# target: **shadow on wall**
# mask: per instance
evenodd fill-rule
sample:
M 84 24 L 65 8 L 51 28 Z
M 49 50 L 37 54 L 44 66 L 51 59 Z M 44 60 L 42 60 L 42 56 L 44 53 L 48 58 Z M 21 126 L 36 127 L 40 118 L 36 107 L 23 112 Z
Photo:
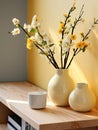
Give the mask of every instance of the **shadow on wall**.
M 98 103 L 98 76 L 97 78 L 98 72 L 98 50 L 97 52 L 98 44 L 98 28 L 95 29 L 97 30 L 94 29 L 91 34 L 92 35 L 90 40 L 89 38 L 90 46 L 87 48 L 89 49 L 85 52 L 84 53 L 86 54 L 81 54 L 77 55 L 76 59 L 73 62 L 71 69 L 71 74 L 75 76 L 72 77 L 75 82 L 75 83 L 80 82 L 84 82 L 88 83 L 89 86 L 92 90 L 96 96 L 97 98 L 97 105 Z M 97 106 L 98 108 L 98 105 Z

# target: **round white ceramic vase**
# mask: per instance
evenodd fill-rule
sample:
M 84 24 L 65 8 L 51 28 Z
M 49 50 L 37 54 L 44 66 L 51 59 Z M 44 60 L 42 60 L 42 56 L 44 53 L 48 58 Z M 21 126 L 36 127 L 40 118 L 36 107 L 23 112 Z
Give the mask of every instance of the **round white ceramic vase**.
M 87 84 L 85 83 L 77 83 L 76 88 L 70 93 L 69 100 L 69 104 L 72 109 L 77 111 L 84 112 L 89 111 L 95 106 L 96 102 L 96 98 L 92 91 L 89 89 Z
M 68 76 L 67 70 L 63 69 L 56 69 L 56 72 L 49 82 L 48 85 L 48 95 L 51 100 L 55 105 L 60 106 L 67 106 L 68 104 L 68 99 L 71 89 L 70 85 L 68 83 L 70 82 L 69 78 L 70 79 Z

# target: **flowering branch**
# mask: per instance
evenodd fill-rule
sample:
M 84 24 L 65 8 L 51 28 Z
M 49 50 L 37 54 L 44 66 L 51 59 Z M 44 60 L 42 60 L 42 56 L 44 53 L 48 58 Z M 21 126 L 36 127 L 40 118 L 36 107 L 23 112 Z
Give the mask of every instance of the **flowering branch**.
M 29 33 L 19 24 L 18 23 L 17 27 L 21 28 L 25 33 L 28 37 L 30 37 Z
M 74 25 L 71 25 L 72 30 L 71 31 L 71 35 L 73 35 L 75 28 L 78 23 L 78 22 L 82 21 L 82 16 L 84 12 L 83 10 L 84 6 L 83 4 L 82 7 L 80 11 L 79 16 L 76 20 L 75 18 Z M 66 53 L 64 60 L 64 67 L 63 68 L 65 69 L 68 59 L 70 51 L 70 47 Z M 72 39 L 70 39 L 70 45 L 72 43 Z M 73 58 L 72 59 L 75 57 L 73 56 L 72 55 Z M 74 55 L 74 54 L 73 53 L 73 55 Z
M 64 35 L 67 33 L 65 33 L 66 29 L 66 24 L 70 22 L 70 19 L 69 18 L 71 17 L 71 13 L 76 9 L 75 7 L 75 3 L 73 3 L 73 5 L 70 9 L 68 13 L 68 14 L 63 15 L 65 16 L 65 22 L 63 22 L 65 23 L 61 22 L 61 27 L 59 31 L 62 32 L 62 41 L 64 39 Z M 63 57 L 62 52 L 63 54 L 62 50 L 63 52 L 62 45 L 60 45 L 61 51 L 60 56 L 61 54 L 61 68 L 65 68 L 63 66 Z M 64 65 L 65 67 L 65 63 L 66 57 L 65 55 Z M 67 55 L 69 54 L 67 53 L 66 53 Z
M 85 46 L 84 47 L 79 49 L 77 48 L 73 50 L 74 52 L 70 61 L 67 67 L 65 68 L 68 69 L 71 64 L 72 61 L 75 56 L 81 51 L 85 51 L 85 50 L 87 46 L 84 42 Z M 81 40 L 84 41 L 89 38 L 88 37 L 88 36 L 92 30 L 92 29 L 96 23 L 97 25 L 98 23 L 98 19 L 96 20 L 94 20 L 94 22 L 90 29 L 88 31 L 85 35 L 82 35 L 83 39 Z
M 55 64 L 52 60 L 51 56 L 46 54 L 43 50 L 42 51 L 42 47 L 41 49 L 39 45 L 38 47 L 38 43 L 34 43 L 36 47 L 40 50 L 41 50 L 41 52 L 45 55 L 47 55 L 46 56 L 49 60 L 52 65 L 57 69 L 60 68 L 56 65 L 58 64 Z
M 17 27 L 12 30 L 11 34 L 15 36 L 15 35 L 20 34 L 20 29 L 26 34 L 27 42 L 26 46 L 27 46 L 28 49 L 32 49 L 33 45 L 39 50 L 39 54 L 46 56 L 49 62 L 50 63 L 55 67 L 53 68 L 60 69 L 68 69 L 72 62 L 75 56 L 79 54 L 81 51 L 84 52 L 85 52 L 86 48 L 87 48 L 88 44 L 86 41 L 89 37 L 89 35 L 91 32 L 93 28 L 97 23 L 98 25 L 98 19 L 95 19 L 94 17 L 94 21 L 90 29 L 88 29 L 87 33 L 84 34 L 83 31 L 81 34 L 80 32 L 81 40 L 80 38 L 79 42 L 75 42 L 76 38 L 77 38 L 75 32 L 76 26 L 77 28 L 78 23 L 83 22 L 83 18 L 82 18 L 84 11 L 84 5 L 82 5 L 81 9 L 77 18 L 75 18 L 72 22 L 71 20 L 72 14 L 76 9 L 76 4 L 75 1 L 70 9 L 69 8 L 68 14 L 64 14 L 64 22 L 62 21 L 60 21 L 60 27 L 58 31 L 61 35 L 60 44 L 59 43 L 60 49 L 60 67 L 58 64 L 55 58 L 54 42 L 53 44 L 46 34 L 42 34 L 40 31 L 40 24 L 38 23 L 37 16 L 35 15 L 33 16 L 31 24 L 24 24 L 24 26 L 21 25 L 19 20 L 15 18 L 12 20 L 13 24 Z M 71 50 L 73 50 L 73 53 L 70 55 Z

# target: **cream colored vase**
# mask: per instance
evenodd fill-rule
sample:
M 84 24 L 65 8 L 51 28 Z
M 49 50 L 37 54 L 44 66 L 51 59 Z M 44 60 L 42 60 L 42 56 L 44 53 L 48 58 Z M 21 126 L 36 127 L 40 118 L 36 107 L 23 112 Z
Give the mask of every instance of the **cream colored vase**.
M 72 109 L 78 111 L 83 112 L 90 111 L 96 104 L 96 98 L 92 91 L 89 89 L 87 84 L 83 83 L 77 83 L 77 84 L 76 88 L 72 91 L 69 97 L 69 104 Z
M 55 105 L 60 106 L 67 106 L 68 104 L 68 99 L 71 89 L 72 86 L 69 85 L 71 81 L 70 78 L 69 76 L 68 78 L 67 70 L 63 69 L 56 69 L 56 72 L 49 82 L 48 87 L 48 95 L 51 100 Z

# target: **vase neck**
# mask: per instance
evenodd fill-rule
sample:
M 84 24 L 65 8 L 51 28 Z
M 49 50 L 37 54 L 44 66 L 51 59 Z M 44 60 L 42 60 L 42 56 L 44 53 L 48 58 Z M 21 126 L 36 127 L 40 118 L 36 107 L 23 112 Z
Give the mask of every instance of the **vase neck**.
M 88 84 L 84 83 L 77 83 L 76 87 L 79 89 L 88 88 Z
M 63 75 L 65 71 L 65 69 L 56 69 L 56 74 L 59 75 Z

